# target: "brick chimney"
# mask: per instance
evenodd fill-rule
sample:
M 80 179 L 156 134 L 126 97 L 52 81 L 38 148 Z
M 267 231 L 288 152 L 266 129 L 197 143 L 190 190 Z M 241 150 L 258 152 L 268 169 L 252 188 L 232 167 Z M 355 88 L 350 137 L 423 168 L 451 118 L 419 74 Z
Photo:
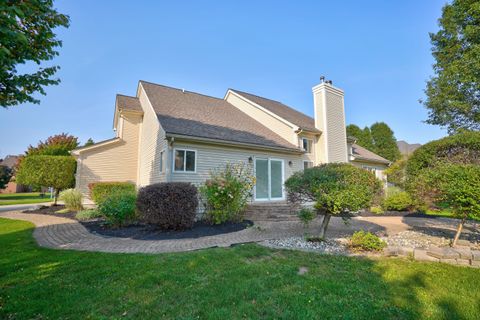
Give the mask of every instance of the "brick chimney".
M 344 162 L 348 162 L 344 105 L 344 92 L 340 89 L 333 86 L 332 81 L 325 81 L 323 76 L 320 84 L 312 88 L 314 100 L 314 111 L 315 127 L 322 132 L 316 147 L 317 163 Z

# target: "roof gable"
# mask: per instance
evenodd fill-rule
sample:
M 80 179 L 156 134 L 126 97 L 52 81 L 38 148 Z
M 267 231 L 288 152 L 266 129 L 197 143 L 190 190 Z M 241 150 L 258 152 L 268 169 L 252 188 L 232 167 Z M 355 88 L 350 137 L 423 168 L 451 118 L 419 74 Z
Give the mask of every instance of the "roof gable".
M 223 99 L 213 97 L 197 93 L 141 81 L 142 86 L 164 130 L 168 133 L 243 143 L 261 145 L 298 151 L 298 147 L 287 141 L 274 132 L 232 105 Z
M 229 89 L 232 91 L 262 107 L 284 119 L 296 125 L 300 128 L 306 130 L 316 132 L 320 132 L 315 126 L 315 120 L 311 117 L 308 116 L 298 111 L 297 110 L 282 103 L 281 102 L 269 99 L 234 89 Z

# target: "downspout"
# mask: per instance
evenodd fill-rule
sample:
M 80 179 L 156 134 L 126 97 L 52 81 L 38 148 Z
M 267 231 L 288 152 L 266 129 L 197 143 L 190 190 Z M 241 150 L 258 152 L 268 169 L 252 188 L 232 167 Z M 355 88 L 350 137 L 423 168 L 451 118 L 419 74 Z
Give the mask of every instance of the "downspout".
M 174 141 L 174 137 L 168 137 L 166 138 L 167 142 L 167 154 L 166 169 L 165 167 L 166 173 L 166 182 L 171 182 L 172 180 L 172 175 L 174 163 L 173 146 Z

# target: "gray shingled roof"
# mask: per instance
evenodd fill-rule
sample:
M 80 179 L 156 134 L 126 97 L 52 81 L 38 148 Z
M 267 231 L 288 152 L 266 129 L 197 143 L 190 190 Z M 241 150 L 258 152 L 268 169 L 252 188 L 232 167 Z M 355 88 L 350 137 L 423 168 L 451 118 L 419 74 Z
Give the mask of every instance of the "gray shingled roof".
M 297 146 L 287 141 L 254 119 L 250 117 L 223 99 L 213 97 L 156 84 L 140 81 L 155 111 L 164 130 L 168 133 L 243 143 L 293 150 L 300 150 Z
M 9 168 L 13 168 L 16 164 L 19 158 L 19 156 L 13 155 L 7 155 L 4 159 L 0 161 L 0 166 L 4 166 Z
M 382 163 L 388 164 L 391 162 L 390 161 L 356 144 L 352 144 L 352 154 L 356 159 L 360 160 L 364 160 Z
M 139 99 L 137 97 L 133 97 L 119 94 L 117 94 L 116 99 L 116 103 L 117 107 L 121 110 L 134 111 L 138 111 L 143 112 Z
M 302 129 L 315 132 L 321 132 L 315 128 L 315 122 L 313 118 L 306 115 L 280 102 L 255 95 L 234 89 L 229 89 L 232 91 L 255 103 L 272 112 L 284 119 L 296 125 Z

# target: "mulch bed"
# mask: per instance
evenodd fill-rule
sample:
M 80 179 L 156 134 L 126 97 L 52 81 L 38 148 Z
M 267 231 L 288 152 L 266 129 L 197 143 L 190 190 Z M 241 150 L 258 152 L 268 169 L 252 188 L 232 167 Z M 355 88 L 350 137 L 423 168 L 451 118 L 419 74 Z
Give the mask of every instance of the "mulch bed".
M 212 225 L 203 221 L 196 221 L 192 229 L 181 231 L 165 231 L 159 230 L 156 226 L 138 222 L 119 228 L 113 228 L 108 225 L 104 219 L 96 219 L 88 221 L 80 221 L 75 218 L 76 212 L 60 213 L 55 213 L 66 207 L 62 205 L 42 206 L 37 209 L 23 211 L 23 213 L 51 215 L 53 216 L 73 219 L 79 221 L 89 232 L 103 236 L 111 237 L 128 238 L 143 240 L 169 240 L 191 238 L 199 238 L 207 236 L 212 236 L 240 231 L 249 227 L 253 226 L 253 221 L 247 220 L 237 223 L 230 222 L 217 225 Z
M 160 230 L 154 226 L 140 223 L 127 226 L 120 228 L 110 228 L 106 226 L 104 221 L 100 220 L 93 220 L 95 221 L 80 222 L 92 233 L 104 236 L 112 237 L 129 238 L 143 240 L 169 240 L 191 238 L 199 238 L 207 236 L 212 236 L 240 231 L 252 226 L 254 222 L 247 220 L 237 223 L 226 223 L 218 225 L 212 225 L 202 221 L 196 221 L 192 229 L 181 231 L 164 231 Z
M 23 213 L 40 214 L 49 215 L 66 218 L 75 219 L 76 212 L 72 211 L 67 213 L 56 213 L 57 211 L 65 209 L 65 205 L 53 205 L 49 206 L 40 206 L 40 207 L 36 209 L 26 210 L 21 212 Z

